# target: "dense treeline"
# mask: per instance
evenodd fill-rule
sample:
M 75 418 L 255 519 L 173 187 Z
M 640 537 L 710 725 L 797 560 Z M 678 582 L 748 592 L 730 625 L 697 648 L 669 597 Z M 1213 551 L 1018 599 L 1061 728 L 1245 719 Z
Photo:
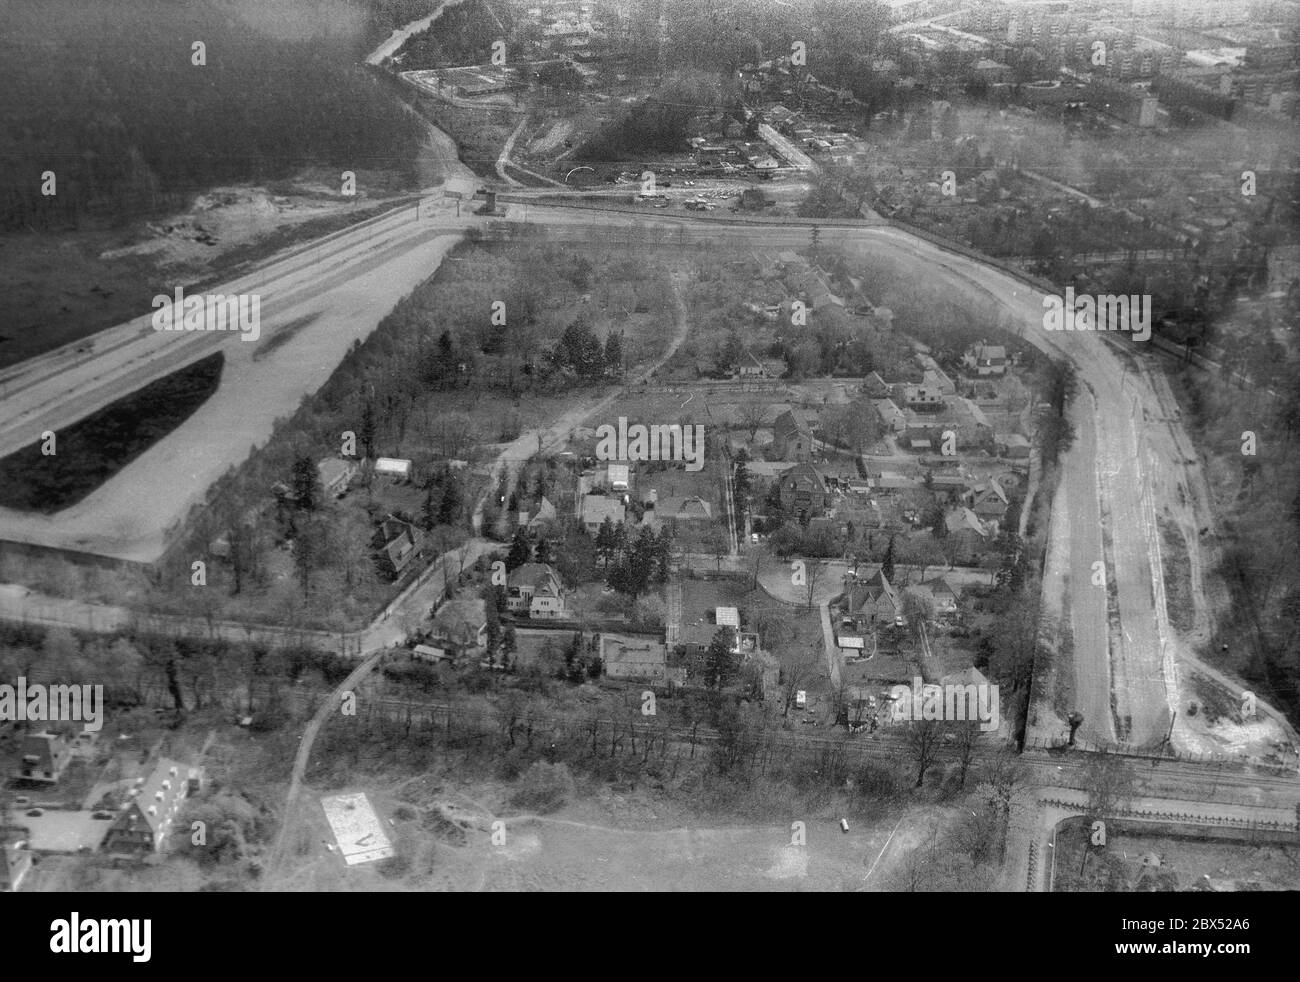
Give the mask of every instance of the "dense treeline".
M 219 352 L 155 381 L 57 433 L 52 445 L 41 439 L 0 460 L 0 505 L 52 514 L 77 503 L 182 424 L 217 390 L 224 365 L 224 354 Z
M 89 5 L 71 0 L 18 0 L 4 9 L 0 52 L 0 229 L 73 226 L 92 216 L 118 221 L 182 204 L 188 195 L 222 183 L 281 179 L 310 164 L 354 171 L 397 170 L 403 180 L 412 180 L 423 128 L 356 62 L 368 30 L 365 9 L 339 1 L 275 5 L 271 10 L 251 3 L 204 0 L 180 4 L 163 0 L 125 0 L 109 5 Z M 55 195 L 42 194 L 43 173 L 55 172 Z M 195 42 L 204 44 L 205 65 L 193 65 Z
M 580 149 L 577 155 L 582 160 L 615 160 L 642 154 L 676 152 L 683 148 L 692 119 L 702 113 L 718 109 L 729 101 L 736 101 L 732 91 L 730 100 L 724 99 L 724 88 L 715 77 L 702 72 L 686 71 L 671 77 L 650 97 L 634 106 L 602 127 Z
M 447 8 L 430 28 L 409 38 L 397 54 L 403 70 L 416 70 L 484 63 L 490 59 L 493 42 L 505 42 L 514 35 L 514 25 L 507 7 L 501 5 L 501 17 L 480 0 L 467 0 L 456 6 Z

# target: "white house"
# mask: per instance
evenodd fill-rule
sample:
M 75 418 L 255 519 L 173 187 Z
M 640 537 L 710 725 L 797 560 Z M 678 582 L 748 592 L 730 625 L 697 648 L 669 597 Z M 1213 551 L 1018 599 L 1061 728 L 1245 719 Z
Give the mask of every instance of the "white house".
M 562 585 L 558 572 L 549 564 L 527 563 L 518 567 L 509 574 L 507 581 L 507 610 L 516 614 L 527 614 L 530 618 L 545 619 L 563 618 L 567 613 L 562 592 Z

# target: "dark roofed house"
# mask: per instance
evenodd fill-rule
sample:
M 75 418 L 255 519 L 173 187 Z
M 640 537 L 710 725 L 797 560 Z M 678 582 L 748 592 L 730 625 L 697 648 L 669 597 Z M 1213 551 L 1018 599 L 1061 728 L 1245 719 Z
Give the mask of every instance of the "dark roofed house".
M 779 477 L 779 499 L 783 510 L 804 520 L 823 514 L 830 505 L 832 496 L 818 470 L 809 463 L 800 463 L 786 471 Z
M 657 502 L 654 511 L 654 516 L 661 521 L 668 520 L 686 523 L 712 521 L 710 504 L 698 496 L 685 496 L 683 497 L 667 497 Z
M 410 523 L 391 515 L 381 522 L 376 533 L 377 550 L 375 556 L 376 566 L 381 575 L 391 581 L 399 578 L 419 553 L 419 546 L 423 539 L 423 533 Z
M 901 600 L 897 591 L 879 569 L 872 577 L 853 586 L 850 590 L 846 614 L 854 619 L 858 630 L 884 626 L 901 625 L 903 620 Z
M 783 459 L 805 461 L 811 458 L 813 446 L 813 421 L 811 416 L 802 410 L 789 409 L 779 415 L 773 425 L 773 441 Z
M 19 768 L 13 775 L 18 780 L 54 784 L 59 780 L 71 759 L 71 750 L 64 736 L 58 733 L 44 731 L 25 734 L 22 742 Z
M 990 480 L 970 491 L 970 507 L 981 520 L 1000 522 L 1003 518 L 1009 506 L 1009 500 L 1001 484 L 995 480 Z

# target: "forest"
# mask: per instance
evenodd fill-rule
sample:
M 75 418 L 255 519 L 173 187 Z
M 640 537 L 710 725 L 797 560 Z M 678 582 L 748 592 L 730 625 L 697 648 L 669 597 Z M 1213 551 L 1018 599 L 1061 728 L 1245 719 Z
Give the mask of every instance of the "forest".
M 14 0 L 0 18 L 0 230 L 78 228 L 88 221 L 118 224 L 180 206 L 190 196 L 222 183 L 281 180 L 310 165 L 357 171 L 386 169 L 412 182 L 424 129 L 358 62 L 368 39 L 393 17 L 405 16 L 407 4 L 377 3 L 371 8 L 333 0 L 262 5 L 244 0 L 124 0 L 99 6 L 70 0 Z

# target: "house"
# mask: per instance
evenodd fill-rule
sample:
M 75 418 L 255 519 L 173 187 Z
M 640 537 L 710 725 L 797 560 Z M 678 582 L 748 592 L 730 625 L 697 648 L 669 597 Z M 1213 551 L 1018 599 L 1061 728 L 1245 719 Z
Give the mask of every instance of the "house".
M 988 678 L 976 668 L 972 666 L 944 676 L 938 681 L 941 686 L 966 686 L 970 685 L 983 686 L 989 686 Z
M 390 515 L 380 523 L 375 538 L 377 544 L 375 558 L 376 565 L 380 573 L 391 580 L 395 580 L 402 575 L 410 564 L 419 554 L 419 546 L 423 539 L 423 533 L 410 523 Z
M 880 569 L 872 577 L 850 588 L 845 614 L 853 619 L 859 630 L 884 626 L 900 626 L 904 624 L 901 599 L 897 591 Z
M 418 644 L 412 649 L 412 659 L 433 664 L 454 663 L 454 655 L 441 647 Z
M 924 359 L 923 378 L 922 384 L 927 388 L 937 391 L 942 395 L 951 396 L 956 394 L 956 386 L 952 379 L 938 365 L 933 359 L 926 356 L 919 356 Z
M 480 598 L 447 601 L 436 611 L 430 631 L 430 639 L 435 647 L 452 649 L 459 654 L 470 653 L 481 653 L 487 646 L 487 620 L 484 600 Z
M 923 486 L 921 481 L 895 471 L 882 471 L 879 476 L 874 479 L 874 490 L 881 493 L 901 492 L 919 489 Z
M 666 497 L 657 503 L 653 511 L 653 517 L 661 521 L 671 520 L 683 523 L 712 521 L 710 505 L 700 496 Z
M 12 775 L 19 780 L 52 784 L 57 783 L 71 760 L 71 749 L 63 734 L 44 731 L 24 734 L 22 743 L 19 769 Z
M 139 778 L 128 795 L 129 801 L 113 821 L 104 840 L 103 849 L 111 853 L 154 853 L 162 850 L 184 800 L 202 787 L 202 769 L 186 766 L 165 758 L 160 760 L 148 777 Z
M 626 492 L 629 488 L 629 465 L 624 463 L 609 463 L 607 476 L 610 489 L 616 492 Z
M 910 592 L 926 597 L 932 601 L 935 613 L 939 616 L 948 616 L 957 612 L 957 595 L 944 578 L 940 577 L 908 588 Z
M 889 384 L 885 382 L 878 371 L 873 371 L 864 378 L 863 390 L 868 397 L 874 400 L 887 398 L 891 392 Z
M 969 507 L 960 506 L 949 510 L 944 519 L 948 539 L 951 545 L 953 559 L 964 558 L 972 560 L 987 547 L 990 537 L 988 530 Z
M 20 843 L 0 843 L 0 893 L 18 891 L 24 878 L 32 864 L 32 853 L 20 847 Z
M 807 462 L 796 465 L 781 475 L 778 481 L 778 495 L 782 508 L 788 513 L 796 516 L 804 522 L 825 512 L 830 506 L 832 496 L 818 470 Z
M 767 378 L 772 374 L 768 365 L 758 358 L 750 351 L 746 350 L 732 367 L 733 378 Z
M 902 411 L 891 399 L 885 398 L 873 399 L 873 404 L 882 422 L 889 431 L 895 434 L 902 434 L 907 429 L 907 417 Z
M 928 476 L 927 481 L 930 490 L 940 493 L 954 492 L 958 495 L 963 495 L 967 493 L 970 487 L 971 478 L 960 469 L 956 471 L 933 473 Z
M 773 425 L 773 443 L 784 460 L 806 461 L 811 459 L 813 448 L 813 418 L 801 410 L 789 409 L 779 415 Z
M 998 436 L 995 440 L 995 447 L 998 454 L 1003 457 L 1010 459 L 1024 459 L 1030 456 L 1031 445 L 1029 439 L 1020 434 L 1007 434 Z
M 664 644 L 645 638 L 631 638 L 607 635 L 601 635 L 600 654 L 604 675 L 609 678 L 640 681 L 663 684 L 672 681 L 681 681 L 684 673 L 681 668 L 670 667 L 667 663 L 667 651 Z
M 525 614 L 532 618 L 547 619 L 562 618 L 566 614 L 560 575 L 551 565 L 540 563 L 525 563 L 510 572 L 507 581 L 506 610 L 516 614 Z
M 349 484 L 360 467 L 355 460 L 333 457 L 321 461 L 316 465 L 320 483 L 327 495 L 337 498 L 342 496 L 346 491 Z
M 971 490 L 968 496 L 971 509 L 982 521 L 1001 522 L 1009 506 L 1009 499 L 1001 484 L 995 480 L 991 480 Z
M 524 523 L 530 533 L 536 533 L 549 524 L 554 523 L 558 517 L 554 506 L 545 495 L 539 501 L 536 509 Z
M 757 188 L 745 188 L 739 196 L 739 206 L 742 210 L 753 211 L 760 211 L 775 204 L 774 200 L 762 190 Z
M 380 457 L 374 463 L 374 474 L 379 477 L 383 477 L 399 482 L 409 481 L 411 476 L 412 460 L 404 459 Z
M 943 411 L 946 405 L 942 392 L 937 389 L 924 385 L 905 385 L 904 390 L 904 402 L 907 408 L 918 413 L 938 413 Z
M 740 626 L 739 609 L 733 606 L 720 606 L 715 609 L 715 623 L 721 627 L 730 627 L 739 632 Z
M 978 377 L 1003 376 L 1007 369 L 1006 347 L 999 345 L 991 345 L 981 341 L 966 352 L 962 360 L 963 367 Z
M 588 494 L 582 498 L 580 518 L 584 526 L 590 534 L 595 535 L 607 517 L 615 526 L 625 520 L 626 510 L 622 501 L 595 494 Z

